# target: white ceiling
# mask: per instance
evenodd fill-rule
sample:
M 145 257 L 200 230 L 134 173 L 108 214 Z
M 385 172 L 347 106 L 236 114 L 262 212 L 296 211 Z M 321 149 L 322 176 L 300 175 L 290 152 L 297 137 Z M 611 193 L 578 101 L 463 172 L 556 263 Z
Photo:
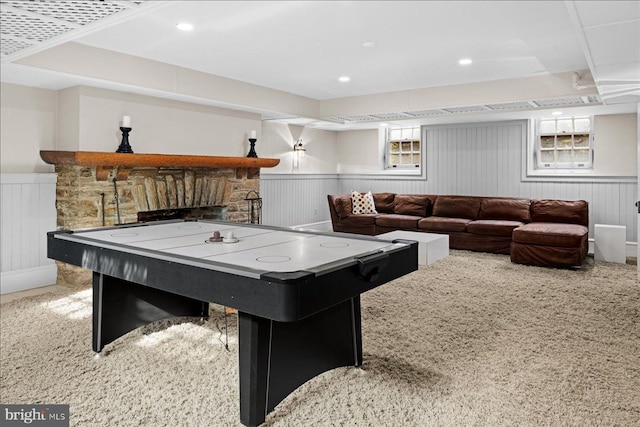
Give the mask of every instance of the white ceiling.
M 82 76 L 63 75 L 15 65 L 16 60 L 68 41 L 142 57 L 320 100 L 442 86 L 544 75 L 586 69 L 590 70 L 604 104 L 637 104 L 640 100 L 640 1 L 173 1 L 169 2 L 87 1 L 2 1 L 2 81 L 58 89 L 86 83 Z M 196 27 L 190 33 L 176 30 L 176 23 L 188 21 Z M 465 57 L 473 59 L 473 65 L 459 66 L 458 60 Z M 342 83 L 337 80 L 342 75 L 350 76 L 351 82 Z M 364 42 L 374 42 L 374 47 L 363 47 Z M 111 82 L 92 82 L 100 87 Z

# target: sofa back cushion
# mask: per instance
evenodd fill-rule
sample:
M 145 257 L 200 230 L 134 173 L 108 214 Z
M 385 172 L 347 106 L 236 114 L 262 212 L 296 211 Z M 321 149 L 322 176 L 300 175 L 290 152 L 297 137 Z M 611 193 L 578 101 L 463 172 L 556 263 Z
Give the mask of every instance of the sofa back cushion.
M 339 195 L 334 197 L 334 205 L 336 213 L 339 218 L 345 218 L 352 213 L 352 204 L 350 195 Z
M 399 214 L 423 217 L 427 217 L 431 207 L 431 202 L 427 195 L 396 195 L 394 199 L 394 213 Z
M 545 222 L 566 223 L 583 225 L 588 227 L 589 223 L 588 202 L 581 200 L 575 201 L 553 200 L 534 200 L 531 205 L 531 222 Z
M 531 201 L 528 199 L 492 198 L 486 198 L 481 201 L 479 219 L 492 220 L 506 220 L 519 221 L 527 223 L 530 222 L 530 209 Z
M 386 213 L 391 214 L 395 213 L 394 206 L 395 193 L 374 193 L 373 196 L 377 212 L 382 213 Z
M 433 210 L 433 215 L 437 216 L 455 218 L 477 219 L 482 199 L 475 197 L 443 196 L 438 196 L 436 199 Z

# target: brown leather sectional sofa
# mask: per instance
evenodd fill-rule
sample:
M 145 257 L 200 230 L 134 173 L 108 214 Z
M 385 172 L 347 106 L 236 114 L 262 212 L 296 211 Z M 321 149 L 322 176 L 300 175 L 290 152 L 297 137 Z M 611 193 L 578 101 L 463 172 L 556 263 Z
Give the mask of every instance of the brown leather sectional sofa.
M 373 195 L 377 213 L 353 215 L 350 195 L 328 195 L 328 201 L 334 231 L 371 235 L 375 235 L 397 230 L 448 234 L 450 248 L 495 253 L 510 254 L 512 262 L 549 267 L 573 267 L 582 265 L 587 255 L 589 214 L 587 201 L 540 200 L 517 198 L 440 195 L 402 195 L 391 193 L 378 193 Z

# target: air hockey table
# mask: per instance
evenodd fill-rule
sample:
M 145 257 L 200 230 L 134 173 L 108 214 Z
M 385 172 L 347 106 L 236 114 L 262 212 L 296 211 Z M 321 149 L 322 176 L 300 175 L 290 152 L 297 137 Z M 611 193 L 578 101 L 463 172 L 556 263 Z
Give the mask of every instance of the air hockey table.
M 98 352 L 115 339 L 143 325 L 173 316 L 208 316 L 209 302 L 238 309 L 240 421 L 248 427 L 263 423 L 267 413 L 299 386 L 323 372 L 341 366 L 361 366 L 362 360 L 360 294 L 418 269 L 418 243 L 406 240 L 383 240 L 372 237 L 337 233 L 320 233 L 257 225 L 198 220 L 171 220 L 150 223 L 47 233 L 48 258 L 93 270 L 93 351 Z M 215 231 L 225 236 L 232 232 L 237 242 L 210 242 Z

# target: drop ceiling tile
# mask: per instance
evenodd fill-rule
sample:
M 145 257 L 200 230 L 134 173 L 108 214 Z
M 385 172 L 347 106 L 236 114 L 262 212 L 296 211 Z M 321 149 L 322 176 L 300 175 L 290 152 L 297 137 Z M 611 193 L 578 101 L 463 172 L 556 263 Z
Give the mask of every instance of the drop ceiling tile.
M 602 66 L 614 64 L 634 63 L 640 61 L 640 21 L 631 21 L 623 23 L 589 28 L 584 29 L 585 35 L 590 48 L 593 61 L 596 66 Z
M 596 66 L 594 78 L 595 77 L 597 81 L 622 80 L 640 80 L 640 62 L 634 62 L 630 63 L 618 64 L 602 66 Z
M 583 26 L 586 27 L 640 19 L 640 2 L 636 1 L 609 1 L 575 1 L 574 3 Z

